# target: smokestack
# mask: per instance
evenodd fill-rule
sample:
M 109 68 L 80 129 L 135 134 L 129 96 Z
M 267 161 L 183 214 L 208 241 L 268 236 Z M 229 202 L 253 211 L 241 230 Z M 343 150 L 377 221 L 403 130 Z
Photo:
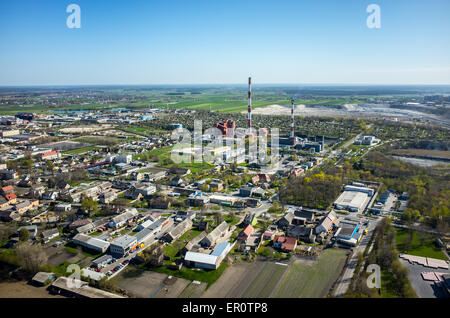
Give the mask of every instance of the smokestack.
M 248 80 L 248 113 L 248 123 L 247 128 L 249 129 L 249 133 L 250 133 L 251 123 L 251 77 L 249 77 Z
M 294 109 L 295 107 L 294 102 L 294 98 L 292 98 L 291 101 L 291 122 L 290 133 L 290 137 L 292 140 L 292 144 L 296 143 L 295 142 L 294 129 Z

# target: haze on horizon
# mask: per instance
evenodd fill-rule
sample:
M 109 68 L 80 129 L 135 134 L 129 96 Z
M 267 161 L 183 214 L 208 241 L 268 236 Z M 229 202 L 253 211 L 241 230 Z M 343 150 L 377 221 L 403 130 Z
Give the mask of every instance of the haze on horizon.
M 253 76 L 255 85 L 259 84 L 396 85 L 421 84 L 450 85 L 450 21 L 447 17 L 450 7 L 450 2 L 443 0 L 404 0 L 392 1 L 380 0 L 364 1 L 352 0 L 340 2 L 330 0 L 308 1 L 284 0 L 275 1 L 261 0 L 131 1 L 123 2 L 76 0 L 68 1 L 46 0 L 41 1 L 21 0 L 3 0 L 0 4 L 0 39 L 2 46 L 0 53 L 0 86 L 90 85 L 245 84 L 247 76 Z M 66 6 L 76 2 L 81 8 L 81 29 L 69 29 L 66 25 Z M 368 29 L 366 23 L 368 15 L 366 8 L 371 2 L 381 6 L 381 29 Z

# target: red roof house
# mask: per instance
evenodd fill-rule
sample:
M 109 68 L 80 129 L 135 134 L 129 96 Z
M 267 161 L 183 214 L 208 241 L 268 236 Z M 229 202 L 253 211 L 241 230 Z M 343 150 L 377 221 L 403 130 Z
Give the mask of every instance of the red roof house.
M 283 251 L 289 252 L 294 251 L 297 245 L 297 239 L 293 237 L 288 237 L 279 235 L 275 235 L 273 241 L 273 246 Z
M 9 201 L 16 199 L 18 197 L 13 193 L 9 193 L 5 195 L 5 198 Z
M 15 190 L 14 189 L 12 185 L 7 185 L 9 186 L 6 186 L 2 188 L 1 189 L 1 190 L 3 194 L 11 193 Z
M 253 233 L 254 229 L 252 225 L 249 225 L 239 234 L 238 239 L 243 240 L 247 240 L 249 236 Z

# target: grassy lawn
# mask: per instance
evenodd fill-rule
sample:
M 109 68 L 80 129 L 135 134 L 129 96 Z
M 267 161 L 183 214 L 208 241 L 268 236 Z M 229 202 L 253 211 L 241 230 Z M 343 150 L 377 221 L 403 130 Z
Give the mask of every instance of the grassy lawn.
M 422 245 L 419 239 L 417 232 L 413 232 L 413 237 L 410 249 L 405 249 L 403 243 L 406 236 L 410 235 L 408 230 L 395 228 L 396 234 L 396 241 L 398 252 L 412 255 L 433 258 L 438 259 L 447 260 L 447 258 L 440 248 L 436 247 L 434 243 L 434 236 L 430 234 L 425 234 L 426 238 Z
M 78 254 L 78 250 L 75 248 L 68 246 L 67 246 L 63 249 L 74 255 L 77 255 Z
M 128 233 L 130 230 L 126 228 L 125 228 L 120 231 L 120 235 L 124 235 Z
M 157 149 L 147 152 L 150 156 L 156 156 L 160 162 L 157 166 L 160 167 L 169 169 L 176 164 L 174 163 L 166 164 L 162 164 L 163 161 L 171 158 L 171 152 L 174 146 L 168 146 L 170 147 L 165 147 Z M 200 172 L 205 172 L 210 170 L 214 167 L 206 162 L 198 163 L 192 162 L 190 163 L 180 163 L 176 165 L 180 168 L 191 169 L 192 174 L 196 174 Z M 133 160 L 142 160 L 142 154 L 138 154 L 133 156 Z
M 256 254 L 271 258 L 277 259 L 280 260 L 284 259 L 289 258 L 289 254 L 285 253 L 280 253 L 282 252 L 277 251 L 273 248 L 271 246 L 267 246 L 267 244 L 263 245 L 261 245 L 261 246 L 256 253 Z
M 191 240 L 202 232 L 203 231 L 191 230 L 183 234 L 177 241 L 173 242 L 172 243 L 165 246 L 166 256 L 170 256 L 170 260 L 166 261 L 167 265 L 171 263 L 177 258 L 176 256 L 181 249 L 185 246 L 187 242 Z

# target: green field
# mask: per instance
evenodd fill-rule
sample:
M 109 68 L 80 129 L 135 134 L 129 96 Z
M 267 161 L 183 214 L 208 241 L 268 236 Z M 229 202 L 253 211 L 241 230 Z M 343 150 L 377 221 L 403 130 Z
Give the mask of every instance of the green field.
M 202 171 L 208 171 L 212 169 L 213 165 L 206 163 L 208 162 L 196 163 L 195 162 L 189 163 L 183 163 L 177 164 L 170 162 L 171 156 L 171 152 L 174 146 L 168 146 L 170 147 L 165 147 L 146 152 L 151 156 L 159 161 L 158 167 L 170 169 L 172 167 L 176 165 L 180 168 L 189 169 L 191 170 L 191 173 L 195 174 Z M 133 160 L 142 160 L 144 154 L 133 155 Z M 171 163 L 165 163 L 166 161 Z
M 438 259 L 447 260 L 447 258 L 440 248 L 436 247 L 434 243 L 434 236 L 430 234 L 424 234 L 425 239 L 422 245 L 419 238 L 418 232 L 413 232 L 413 237 L 411 245 L 411 248 L 407 249 L 404 246 L 404 240 L 406 236 L 410 235 L 408 230 L 395 228 L 397 249 L 400 251 L 398 252 L 412 255 L 433 258 Z
M 88 152 L 97 148 L 97 146 L 89 146 L 85 147 L 79 148 L 71 150 L 69 150 L 62 153 L 64 154 L 73 155 L 78 154 L 82 154 Z
M 272 294 L 272 297 L 289 298 L 306 298 L 325 297 L 333 283 L 336 281 L 344 265 L 346 255 L 346 251 L 338 249 L 327 249 L 322 252 L 317 263 L 313 265 L 303 264 L 291 264 Z

